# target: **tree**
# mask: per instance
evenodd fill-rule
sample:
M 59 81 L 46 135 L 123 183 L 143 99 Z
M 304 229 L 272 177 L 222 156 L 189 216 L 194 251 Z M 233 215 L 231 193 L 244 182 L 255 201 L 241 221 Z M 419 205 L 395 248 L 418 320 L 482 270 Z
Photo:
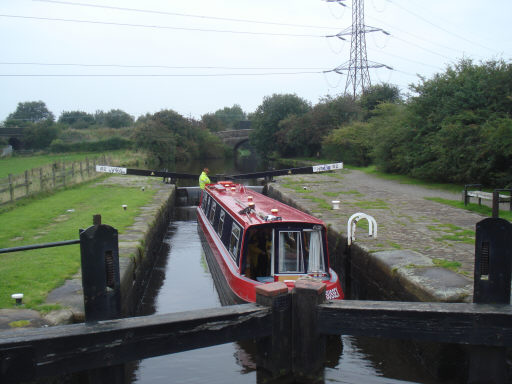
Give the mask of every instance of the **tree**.
M 145 149 L 154 156 L 160 163 L 164 164 L 178 160 L 188 160 L 196 158 L 209 158 L 222 157 L 224 154 L 224 148 L 219 138 L 212 134 L 198 122 L 190 119 L 185 118 L 177 112 L 170 110 L 164 110 L 151 115 L 147 115 L 138 120 L 134 136 L 137 147 Z
M 408 150 L 414 157 L 414 162 L 408 172 L 412 176 L 430 179 L 442 179 L 446 181 L 467 182 L 478 182 L 477 178 L 480 171 L 468 171 L 473 168 L 470 164 L 482 144 L 482 129 L 490 121 L 497 121 L 501 118 L 509 119 L 512 114 L 512 100 L 510 96 L 512 80 L 512 64 L 501 61 L 490 61 L 476 66 L 471 60 L 463 59 L 453 66 L 449 66 L 444 73 L 437 74 L 429 80 L 423 78 L 419 84 L 410 87 L 417 95 L 408 101 L 408 124 L 414 132 L 408 145 Z M 450 169 L 450 174 L 441 170 Z M 480 162 L 488 160 L 479 158 Z
M 51 142 L 58 137 L 59 131 L 58 126 L 49 120 L 44 121 L 40 121 L 36 123 L 31 123 L 25 127 L 23 142 L 23 147 L 29 149 L 45 149 L 50 146 Z
M 117 109 L 113 109 L 108 112 L 104 113 L 105 112 L 97 112 L 98 117 L 102 120 L 102 124 L 108 127 L 115 128 L 127 127 L 133 125 L 134 121 L 134 117 L 121 110 Z
M 410 153 L 409 146 L 413 139 L 416 131 L 410 127 L 407 122 L 407 115 L 408 111 L 405 105 L 399 104 L 381 103 L 375 109 L 372 117 L 369 121 L 370 126 L 375 133 L 375 138 L 372 153 L 373 160 L 378 169 L 385 172 L 407 174 L 412 168 L 414 164 L 414 154 Z
M 294 94 L 275 94 L 270 97 L 265 97 L 262 103 L 250 117 L 254 131 L 250 134 L 250 142 L 256 149 L 260 153 L 264 156 L 268 156 L 272 152 L 278 150 L 277 139 L 278 132 L 283 128 L 279 124 L 281 121 L 293 115 L 297 116 L 301 116 L 310 111 L 311 107 L 308 102 Z
M 374 143 L 373 137 L 375 133 L 370 125 L 364 122 L 355 122 L 333 130 L 330 134 L 324 138 L 322 152 L 328 157 L 334 160 L 340 160 L 348 164 L 359 166 L 368 166 L 371 162 L 371 153 Z
M 201 116 L 201 121 L 205 128 L 212 132 L 218 132 L 224 130 L 225 128 L 224 124 L 221 119 L 220 119 L 215 115 L 211 113 L 209 113 Z
M 235 104 L 231 107 L 226 107 L 221 110 L 217 110 L 214 114 L 215 117 L 220 120 L 225 130 L 226 129 L 235 129 L 238 122 L 246 120 L 246 116 L 239 104 Z
M 54 117 L 53 113 L 48 110 L 44 102 L 40 101 L 35 101 L 31 102 L 20 102 L 17 106 L 16 111 L 12 113 L 7 117 L 6 122 L 6 126 L 23 126 L 29 123 L 34 123 L 42 121 L 54 121 Z
M 293 115 L 285 119 L 280 122 L 280 129 L 276 136 L 278 147 L 278 152 L 283 156 L 315 156 L 321 151 L 322 145 L 322 139 L 326 136 L 333 130 L 360 118 L 361 112 L 360 107 L 351 96 L 340 96 L 335 98 L 329 97 L 324 98 L 308 112 L 301 116 L 297 116 Z
M 65 111 L 61 113 L 58 121 L 59 123 L 66 124 L 75 128 L 79 129 L 83 129 L 95 124 L 95 119 L 94 115 L 85 112 L 79 111 Z
M 372 112 L 379 104 L 384 103 L 397 103 L 401 101 L 401 97 L 399 87 L 395 86 L 385 83 L 382 84 L 374 85 L 367 89 L 360 99 L 360 103 L 362 108 L 366 111 L 366 118 L 372 117 Z

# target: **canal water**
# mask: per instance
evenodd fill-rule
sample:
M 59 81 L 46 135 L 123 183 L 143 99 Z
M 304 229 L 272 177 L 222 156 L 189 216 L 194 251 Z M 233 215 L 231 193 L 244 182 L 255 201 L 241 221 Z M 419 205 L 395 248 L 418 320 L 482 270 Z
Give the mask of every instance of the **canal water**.
M 159 314 L 216 307 L 221 306 L 220 301 L 207 265 L 198 232 L 194 207 L 176 208 L 175 220 L 170 224 L 161 255 L 156 265 L 139 309 L 139 315 Z M 256 366 L 254 353 L 255 345 L 251 342 L 227 344 L 143 360 L 138 363 L 132 374 L 131 384 L 184 383 L 259 383 L 268 382 Z M 389 342 L 375 339 L 341 336 L 330 340 L 328 358 L 320 383 L 436 383 L 422 368 L 402 361 L 393 361 L 394 351 L 389 349 Z M 278 384 L 282 381 L 271 381 Z

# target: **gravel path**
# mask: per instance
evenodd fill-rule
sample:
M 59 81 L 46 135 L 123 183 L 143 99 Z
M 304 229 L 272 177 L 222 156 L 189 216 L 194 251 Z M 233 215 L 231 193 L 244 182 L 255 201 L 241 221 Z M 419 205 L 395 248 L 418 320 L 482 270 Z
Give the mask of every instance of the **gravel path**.
M 336 173 L 281 177 L 277 182 L 281 187 L 286 188 L 289 193 L 303 205 L 309 208 L 312 214 L 319 217 L 342 233 L 346 233 L 348 218 L 356 212 L 363 212 L 374 217 L 378 225 L 378 238 L 368 238 L 368 227 L 365 220 L 360 221 L 356 233 L 356 241 L 367 248 L 371 252 L 400 249 L 405 250 L 413 250 L 431 258 L 459 262 L 461 265 L 458 272 L 472 278 L 474 263 L 474 233 L 476 223 L 482 220 L 484 216 L 425 199 L 433 197 L 461 201 L 461 194 L 400 183 L 383 179 L 355 170 L 343 170 Z M 340 210 L 334 210 L 327 207 L 332 200 L 340 200 Z

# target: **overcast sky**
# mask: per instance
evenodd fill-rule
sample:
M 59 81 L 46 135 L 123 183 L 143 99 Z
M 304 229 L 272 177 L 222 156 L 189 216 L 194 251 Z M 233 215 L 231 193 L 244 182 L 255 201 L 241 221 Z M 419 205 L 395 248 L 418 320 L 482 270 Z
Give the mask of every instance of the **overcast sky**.
M 42 100 L 58 119 L 62 111 L 78 110 L 93 113 L 97 110 L 122 109 L 135 117 L 165 109 L 172 109 L 188 117 L 200 118 L 204 114 L 238 103 L 246 113 L 253 112 L 265 97 L 277 93 L 294 93 L 314 104 L 327 95 L 335 96 L 344 93 L 346 76 L 327 71 L 347 63 L 350 57 L 350 35 L 345 42 L 335 37 L 325 38 L 351 27 L 352 0 L 346 0 L 347 7 L 320 0 L 165 0 L 132 1 L 128 0 L 0 0 L 0 122 L 15 110 L 19 102 Z M 429 78 L 464 57 L 480 62 L 492 59 L 512 60 L 512 0 L 365 0 L 365 22 L 367 26 L 384 29 L 390 36 L 378 31 L 366 34 L 368 60 L 391 67 L 370 70 L 372 84 L 388 82 L 407 92 L 409 83 L 418 83 L 417 73 Z

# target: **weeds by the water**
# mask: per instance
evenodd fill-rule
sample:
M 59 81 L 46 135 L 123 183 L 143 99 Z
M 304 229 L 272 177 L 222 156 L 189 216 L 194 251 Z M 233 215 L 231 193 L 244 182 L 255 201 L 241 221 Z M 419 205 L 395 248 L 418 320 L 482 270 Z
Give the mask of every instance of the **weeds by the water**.
M 28 320 L 19 320 L 17 321 L 13 321 L 8 324 L 11 328 L 17 328 L 26 327 L 30 325 L 32 323 Z
M 460 267 L 461 267 L 461 263 L 456 261 L 451 261 L 443 259 L 442 259 L 435 258 L 431 260 L 433 261 L 434 265 L 451 270 L 455 272 L 457 272 Z
M 319 207 L 324 210 L 330 210 L 331 208 L 331 203 L 325 200 L 314 196 L 306 195 L 305 194 L 304 198 L 308 199 L 318 204 Z
M 470 244 L 474 244 L 475 238 L 475 232 L 471 230 L 466 230 L 455 225 L 451 224 L 443 224 L 439 223 L 441 224 L 427 226 L 427 228 L 431 230 L 436 232 L 440 232 L 445 233 L 439 237 L 435 238 L 435 240 L 442 241 L 452 241 L 465 243 Z
M 354 204 L 358 207 L 362 209 L 389 209 L 389 207 L 385 201 L 380 199 L 376 199 L 378 200 L 370 201 L 362 201 L 354 202 Z

